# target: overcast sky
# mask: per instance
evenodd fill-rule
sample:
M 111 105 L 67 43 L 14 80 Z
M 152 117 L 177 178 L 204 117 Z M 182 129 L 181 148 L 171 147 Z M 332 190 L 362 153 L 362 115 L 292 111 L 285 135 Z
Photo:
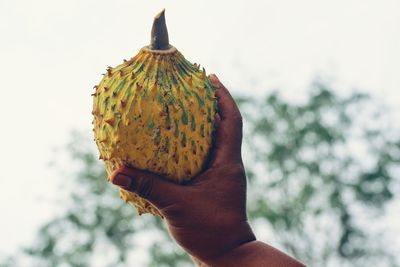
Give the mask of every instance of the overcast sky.
M 196 1 L 70 0 L 0 0 L 0 53 L 1 101 L 0 162 L 1 166 L 0 187 L 0 252 L 11 252 L 19 245 L 30 242 L 39 224 L 53 215 L 57 208 L 46 201 L 58 194 L 60 179 L 48 170 L 47 164 L 53 157 L 52 149 L 65 145 L 71 129 L 91 130 L 91 94 L 93 85 L 97 84 L 107 66 L 114 66 L 135 55 L 141 47 L 148 44 L 152 20 L 155 14 L 165 7 L 171 42 L 191 61 L 202 64 L 207 71 L 216 73 L 234 93 L 264 94 L 276 88 L 295 101 L 304 97 L 305 90 L 315 76 L 321 76 L 332 82 L 339 91 L 344 93 L 356 88 L 367 91 L 399 112 L 400 94 L 400 1 L 394 0 L 316 0 L 242 1 L 228 0 L 212 1 L 208 0 Z M 392 214 L 391 227 L 399 232 L 400 218 Z M 400 206 L 393 204 L 391 209 L 398 212 Z

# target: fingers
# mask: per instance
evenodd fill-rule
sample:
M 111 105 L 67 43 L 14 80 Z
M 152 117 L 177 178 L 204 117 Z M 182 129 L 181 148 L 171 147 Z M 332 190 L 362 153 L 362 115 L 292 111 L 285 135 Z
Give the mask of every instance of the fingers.
M 128 191 L 135 193 L 154 204 L 158 209 L 162 209 L 170 205 L 178 200 L 183 191 L 182 187 L 176 184 L 167 181 L 163 178 L 157 175 L 147 171 L 140 170 L 133 168 L 123 167 L 113 172 L 111 176 L 111 182 L 116 185 Z
M 220 164 L 228 162 L 232 160 L 241 160 L 242 129 L 242 118 L 239 110 L 234 100 L 227 89 L 225 87 L 218 79 L 215 75 L 210 75 L 210 81 L 216 89 L 216 95 L 218 99 L 218 110 L 219 116 L 216 135 L 215 146 L 213 154 L 212 164 Z

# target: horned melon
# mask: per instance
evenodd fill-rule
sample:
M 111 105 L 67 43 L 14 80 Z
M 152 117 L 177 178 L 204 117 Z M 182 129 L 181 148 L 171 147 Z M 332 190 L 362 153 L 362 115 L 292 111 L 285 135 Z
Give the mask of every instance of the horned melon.
M 176 48 L 169 44 L 168 35 L 166 28 L 164 10 L 155 17 L 151 37 L 151 44 L 142 48 L 137 55 L 114 68 L 109 67 L 102 80 L 95 88 L 93 105 L 94 129 L 95 141 L 100 153 L 100 159 L 104 160 L 108 175 L 121 166 L 129 166 L 157 173 L 175 182 L 180 183 L 191 179 L 203 169 L 212 144 L 212 132 L 214 128 L 214 117 L 217 107 L 215 90 L 209 80 L 204 69 L 200 69 L 199 65 L 190 63 Z M 159 211 L 149 202 L 135 194 L 121 189 L 120 192 L 121 198 L 135 206 L 140 214 L 148 212 L 156 215 L 160 215 Z

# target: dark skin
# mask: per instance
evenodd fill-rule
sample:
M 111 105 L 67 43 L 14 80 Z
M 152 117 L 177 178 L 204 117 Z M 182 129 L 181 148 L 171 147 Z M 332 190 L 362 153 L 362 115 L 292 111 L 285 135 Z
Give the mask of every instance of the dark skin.
M 218 101 L 217 130 L 215 134 L 215 143 L 210 156 L 210 161 L 205 171 L 183 186 L 170 182 L 165 178 L 149 172 L 137 169 L 124 167 L 115 171 L 110 180 L 115 184 L 126 190 L 136 193 L 149 201 L 157 207 L 165 218 L 170 233 L 177 243 L 185 249 L 199 266 L 234 266 L 261 267 L 265 266 L 278 267 L 290 267 L 305 266 L 294 259 L 274 248 L 257 240 L 248 222 L 246 211 L 246 178 L 241 155 L 242 133 L 242 119 L 239 109 L 228 91 L 222 84 L 215 75 L 211 75 L 210 80 L 215 88 Z

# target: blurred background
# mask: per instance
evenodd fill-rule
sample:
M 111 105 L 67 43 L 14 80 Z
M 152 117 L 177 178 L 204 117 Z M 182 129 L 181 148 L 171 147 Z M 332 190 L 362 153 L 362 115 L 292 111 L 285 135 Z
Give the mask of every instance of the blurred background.
M 244 158 L 249 181 L 248 194 L 248 213 L 258 238 L 296 257 L 310 266 L 400 266 L 400 105 L 400 2 L 396 0 L 274 1 L 208 1 L 171 1 L 37 0 L 0 0 L 0 47 L 1 103 L 0 160 L 2 168 L 0 183 L 0 266 L 193 266 L 189 258 L 169 237 L 162 221 L 149 215 L 137 216 L 136 211 L 119 199 L 117 189 L 106 182 L 103 164 L 99 161 L 91 130 L 92 89 L 100 80 L 107 66 L 115 66 L 136 54 L 141 47 L 149 43 L 152 18 L 165 7 L 170 40 L 190 61 L 200 63 L 210 73 L 216 73 L 234 95 L 243 113 L 245 126 Z

